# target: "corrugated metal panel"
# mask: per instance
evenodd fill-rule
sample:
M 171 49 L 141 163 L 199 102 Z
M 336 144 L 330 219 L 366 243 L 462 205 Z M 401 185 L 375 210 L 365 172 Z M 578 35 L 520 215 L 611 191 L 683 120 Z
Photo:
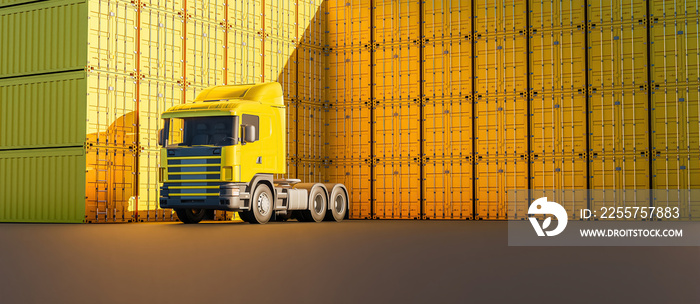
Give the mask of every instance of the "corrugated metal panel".
M 86 101 L 85 92 L 87 88 L 87 83 L 84 71 L 58 74 L 10 79 L 0 81 L 0 150 L 9 149 L 66 146 L 82 146 L 85 142 L 85 131 Z
M 516 33 L 525 33 L 528 29 L 526 28 L 527 22 L 527 6 L 525 1 L 511 0 L 475 0 L 474 25 L 474 30 L 475 34 L 493 34 Z
M 585 17 L 585 8 L 586 10 L 585 0 L 540 0 L 538 1 L 530 1 L 530 27 L 536 29 L 544 29 L 567 28 L 580 26 L 584 26 L 586 22 Z
M 297 116 L 298 102 L 289 100 L 285 102 L 286 112 L 286 155 L 287 159 L 293 158 L 297 157 L 297 139 L 298 125 Z
M 424 195 L 425 199 L 424 206 L 424 217 L 427 219 L 473 219 L 473 214 L 472 171 L 472 164 L 470 160 L 464 159 L 431 159 L 424 166 Z
M 456 1 L 436 0 L 426 0 L 423 4 L 423 37 L 430 40 L 437 39 L 462 39 L 470 37 L 472 33 L 471 25 L 472 19 L 471 5 L 471 0 Z
M 700 87 L 695 86 L 691 87 L 669 87 L 657 89 L 652 91 L 652 149 L 659 151 L 671 153 L 694 153 L 700 151 Z
M 265 52 L 264 71 L 265 81 L 278 81 L 282 86 L 285 99 L 297 99 L 297 78 L 296 44 L 289 41 L 274 39 L 270 38 L 265 40 Z
M 228 30 L 228 61 L 227 65 L 228 71 L 228 84 L 235 84 L 256 83 L 262 81 L 262 36 L 254 33 L 234 28 Z
M 572 93 L 550 94 L 539 94 L 533 95 L 530 103 L 531 111 L 531 152 L 537 156 L 572 156 L 586 153 L 586 116 L 582 115 L 586 110 L 586 94 L 582 92 L 574 92 Z
M 528 131 L 527 120 L 527 109 L 528 103 L 526 97 L 518 96 L 496 96 L 485 98 L 477 98 L 475 102 L 474 125 L 476 137 L 473 142 L 476 148 L 476 154 L 484 157 L 509 156 L 519 156 L 522 154 L 527 154 Z
M 374 194 L 374 215 L 376 219 L 421 219 L 420 208 L 421 203 L 420 198 L 420 163 L 412 160 L 392 161 L 385 161 L 381 160 L 374 165 L 374 174 L 373 178 Z
M 227 7 L 228 2 L 225 0 L 187 0 L 187 13 L 190 17 L 205 21 L 217 23 L 225 21 L 225 15 Z
M 499 36 L 485 36 L 477 37 L 475 41 L 475 74 L 475 94 L 482 95 L 515 94 L 527 92 L 527 63 L 528 57 L 527 40 L 528 38 L 526 34 L 515 34 L 517 35 Z
M 424 46 L 424 72 L 423 93 L 426 98 L 458 98 L 470 96 L 472 89 L 472 63 L 471 40 L 465 39 L 460 40 L 438 41 L 432 41 Z
M 679 215 L 681 220 L 696 219 L 700 218 L 700 197 L 692 196 L 688 189 L 700 189 L 700 154 L 696 153 L 683 155 L 675 154 L 658 154 L 653 156 L 652 168 L 653 186 L 655 190 L 654 206 L 659 207 L 679 207 Z
M 370 0 L 326 0 L 329 9 L 328 22 L 328 32 L 327 36 L 329 46 L 334 49 L 351 48 L 365 47 L 370 41 L 370 19 L 371 15 L 370 8 Z
M 145 78 L 139 81 L 140 104 L 139 111 L 139 146 L 148 149 L 159 149 L 157 138 L 159 129 L 163 128 L 163 123 L 160 116 L 164 111 L 174 106 L 182 103 L 183 89 L 181 84 Z
M 420 131 L 419 127 L 420 113 L 420 103 L 409 101 L 411 102 L 391 103 L 381 103 L 374 107 L 374 143 L 375 147 L 374 152 L 375 157 L 387 160 L 398 159 L 410 159 L 420 156 Z
M 420 38 L 420 5 L 418 1 L 403 1 L 381 0 L 376 0 L 374 3 L 374 42 L 380 45 L 398 43 L 411 43 Z
M 355 219 L 369 219 L 372 217 L 371 212 L 371 179 L 370 164 L 364 161 L 352 162 L 334 162 L 326 164 L 324 170 L 327 170 L 328 182 L 337 183 L 341 183 L 345 185 L 348 191 L 350 204 L 348 209 L 350 218 Z
M 547 197 L 549 201 L 554 201 L 562 205 L 567 211 L 569 219 L 580 219 L 580 209 L 587 208 L 587 182 L 588 176 L 587 165 L 587 160 L 585 156 L 578 157 L 542 157 L 531 159 L 531 190 L 532 200 L 542 197 Z M 568 190 L 584 190 L 582 191 L 566 191 Z
M 104 0 L 102 1 L 89 1 L 89 8 L 88 54 L 87 63 L 90 69 L 123 73 L 132 73 L 136 72 L 138 40 L 136 41 L 138 28 L 137 7 L 135 3 L 112 0 Z
M 300 159 L 297 164 L 297 179 L 301 179 L 304 183 L 318 183 L 327 182 L 326 174 L 328 173 L 324 167 L 324 163 L 320 161 L 314 160 L 310 160 Z
M 589 102 L 589 124 L 590 136 L 589 149 L 591 153 L 608 154 L 639 154 L 649 150 L 648 117 L 648 95 L 646 89 L 636 90 L 631 89 L 626 91 L 591 91 Z
M 141 3 L 144 7 L 148 7 L 157 9 L 163 11 L 167 11 L 171 13 L 175 13 L 176 14 L 182 11 L 184 7 L 183 0 L 142 0 Z
M 655 20 L 651 25 L 651 51 L 650 49 L 651 62 L 652 84 L 659 85 L 692 84 L 696 86 L 700 83 L 700 19 Z
M 29 2 L 33 2 L 37 0 L 0 0 L 0 7 L 3 7 L 12 5 L 16 5 Z
M 284 0 L 265 0 L 265 10 L 264 14 L 265 20 L 265 33 L 272 38 L 288 41 L 297 41 L 296 29 L 297 15 L 297 6 L 295 2 Z
M 350 104 L 363 103 L 369 101 L 371 88 L 370 83 L 371 78 L 370 71 L 371 66 L 370 57 L 370 51 L 365 48 L 355 48 L 333 51 L 326 57 L 328 67 L 327 74 L 327 87 L 328 101 L 333 104 Z
M 297 126 L 297 133 L 298 141 L 297 145 L 298 153 L 298 157 L 303 160 L 316 160 L 320 161 L 323 157 L 325 146 L 325 142 L 323 137 L 324 129 L 326 128 L 324 119 L 327 110 L 323 106 L 304 103 L 297 104 L 297 113 L 298 117 Z
M 187 19 L 186 26 L 187 35 L 185 63 L 186 69 L 186 79 L 187 83 L 206 87 L 224 84 L 225 63 L 224 52 L 224 40 L 226 33 L 225 28 L 216 23 L 205 22 L 194 19 Z
M 374 75 L 374 79 L 375 83 L 373 87 L 375 99 L 383 102 L 405 100 L 419 97 L 420 82 L 420 47 L 415 44 L 401 44 L 399 45 L 389 45 L 381 46 L 375 50 Z
M 603 190 L 592 192 L 590 207 L 594 210 L 599 210 L 601 206 L 611 207 L 612 206 L 649 206 L 650 203 L 648 191 L 628 191 L 634 190 L 650 189 L 649 178 L 649 159 L 645 156 L 639 156 L 591 155 L 589 159 L 590 185 L 591 189 Z M 627 191 L 620 190 L 622 189 L 629 189 Z
M 485 220 L 522 219 L 526 217 L 528 206 L 527 193 L 528 195 L 528 161 L 526 157 L 518 158 L 477 158 L 476 161 L 474 174 L 476 189 L 475 205 L 476 211 L 475 218 Z M 514 192 L 518 203 L 514 204 L 509 203 L 509 191 Z
M 236 31 L 243 30 L 252 33 L 256 33 L 262 31 L 262 17 L 263 15 L 262 0 L 245 0 L 243 1 L 230 1 L 228 6 L 229 10 L 228 15 L 229 15 L 228 24 Z
M 160 186 L 158 178 L 158 172 L 160 165 L 160 150 L 142 150 L 138 152 L 139 169 L 138 167 L 139 182 L 138 203 L 136 207 L 138 211 L 137 221 L 170 221 L 175 220 L 173 209 L 161 209 L 159 205 L 159 192 Z
M 581 71 L 584 71 L 586 66 L 585 46 L 586 38 L 582 25 L 578 28 L 559 31 L 532 31 L 530 38 L 530 57 L 531 78 L 530 89 L 536 92 L 557 92 L 582 91 L 586 89 L 585 77 L 581 77 Z
M 589 23 L 597 25 L 602 24 L 621 23 L 638 22 L 647 18 L 647 0 L 633 0 L 629 1 L 613 0 L 595 0 L 593 1 L 588 1 L 588 13 Z
M 666 0 L 648 0 L 651 1 L 650 10 L 650 17 L 655 18 L 686 18 L 700 15 L 698 3 L 692 0 L 690 1 Z
M 188 85 L 184 88 L 184 102 L 182 103 L 191 102 L 196 99 L 200 92 L 206 89 L 208 87 L 204 86 Z
M 299 62 L 297 67 L 299 80 L 298 91 L 299 99 L 304 102 L 319 104 L 323 101 L 324 80 L 323 78 L 325 67 L 324 61 L 327 57 L 320 48 L 302 47 L 297 48 Z
M 137 156 L 134 150 L 121 148 L 91 147 L 86 151 L 86 158 L 85 213 L 85 221 L 89 223 L 104 222 L 129 222 L 134 221 L 134 209 L 136 202 L 136 175 L 139 170 L 136 166 L 136 160 Z M 141 171 L 141 178 L 147 178 L 148 172 Z
M 424 105 L 424 121 L 423 125 L 424 143 L 424 155 L 430 158 L 445 158 L 464 159 L 472 155 L 472 104 L 470 100 L 464 99 L 457 99 L 453 100 L 431 100 Z
M 61 1 L 47 1 L 7 8 L 0 11 L 0 41 L 4 42 L 0 46 L 0 78 L 5 77 L 52 72 L 85 69 L 87 57 L 87 34 L 88 10 L 87 3 L 83 0 L 63 0 Z
M 647 45 L 646 24 L 629 23 L 631 24 L 595 26 L 589 28 L 589 84 L 592 88 L 605 89 L 638 88 L 647 85 Z
M 87 130 L 86 141 L 90 144 L 100 146 L 133 147 L 137 144 L 136 110 L 137 96 L 135 96 L 137 89 L 137 81 L 132 77 L 119 74 L 100 72 L 93 72 L 87 74 Z
M 371 132 L 370 127 L 371 119 L 369 105 L 359 104 L 361 105 L 351 105 L 331 106 L 325 114 L 327 118 L 328 124 L 325 128 L 327 134 L 328 148 L 326 155 L 330 160 L 351 161 L 359 161 L 370 158 L 371 144 Z
M 85 170 L 86 158 L 84 150 L 80 148 L 20 150 L 0 152 L 0 222 L 69 222 L 78 223 L 83 222 L 85 215 Z
M 321 47 L 325 45 L 326 18 L 324 8 L 323 1 L 319 0 L 297 0 L 298 20 L 297 36 L 301 43 L 308 46 Z
M 141 9 L 140 55 L 140 75 L 151 78 L 174 82 L 182 81 L 184 76 L 184 69 L 183 57 L 184 45 L 183 20 L 176 12 L 168 13 L 155 9 L 147 5 Z

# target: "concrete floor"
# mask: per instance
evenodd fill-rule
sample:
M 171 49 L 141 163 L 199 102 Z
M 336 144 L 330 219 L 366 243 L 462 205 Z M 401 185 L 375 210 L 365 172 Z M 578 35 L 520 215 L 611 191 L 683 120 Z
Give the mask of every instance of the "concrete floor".
M 418 302 L 464 302 L 468 301 L 562 303 L 590 302 L 631 303 L 700 303 L 700 247 L 507 247 L 507 222 L 441 221 L 347 221 L 342 223 L 275 223 L 261 226 L 241 223 L 204 223 L 197 225 L 170 223 L 66 225 L 40 224 L 0 224 L 0 303 L 138 303 L 271 302 L 297 303 Z

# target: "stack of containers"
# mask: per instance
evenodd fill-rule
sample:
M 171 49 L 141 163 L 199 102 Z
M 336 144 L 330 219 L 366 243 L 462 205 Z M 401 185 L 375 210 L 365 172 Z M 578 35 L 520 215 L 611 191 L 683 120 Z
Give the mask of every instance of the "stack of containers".
M 423 219 L 473 219 L 473 213 L 472 114 L 472 1 L 455 1 L 429 0 L 422 3 L 422 14 L 423 20 L 421 42 L 422 51 L 421 66 L 422 143 Z
M 636 0 L 627 2 L 616 2 L 598 1 L 590 2 L 588 8 L 588 87 L 589 169 L 591 194 L 589 207 L 597 209 L 603 206 L 648 206 L 650 201 L 648 193 L 634 190 L 651 188 L 649 174 L 649 120 L 648 43 L 647 1 Z
M 700 22 L 700 16 L 697 4 L 684 1 L 651 1 L 649 10 L 650 42 L 649 52 L 651 67 L 651 112 L 652 184 L 655 190 L 654 207 L 679 207 L 681 220 L 696 219 L 700 217 L 700 198 L 691 195 L 687 189 L 700 189 Z
M 528 32 L 527 23 L 528 15 L 526 2 L 509 0 L 490 1 L 476 0 L 473 6 L 474 58 L 474 136 L 475 215 L 475 219 L 506 219 L 523 217 L 527 211 L 528 165 L 528 77 L 527 73 L 528 61 Z M 509 193 L 518 197 L 519 205 L 509 204 Z
M 579 219 L 579 209 L 587 207 L 587 168 L 586 151 L 587 147 L 586 124 L 586 78 L 584 73 L 586 66 L 586 39 L 585 0 L 568 0 L 566 1 L 530 1 L 529 6 L 529 78 L 530 176 L 531 200 L 544 197 L 563 205 L 571 219 Z M 519 212 L 517 219 L 523 219 L 526 215 Z

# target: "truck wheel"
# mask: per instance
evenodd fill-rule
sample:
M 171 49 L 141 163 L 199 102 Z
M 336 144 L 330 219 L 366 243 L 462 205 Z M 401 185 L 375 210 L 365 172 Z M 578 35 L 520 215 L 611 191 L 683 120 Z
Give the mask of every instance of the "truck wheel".
M 239 211 L 238 213 L 240 218 L 245 222 L 246 222 L 250 223 L 251 221 L 252 216 L 251 211 Z
M 335 220 L 337 222 L 341 222 L 345 218 L 347 211 L 348 201 L 347 196 L 343 190 L 333 193 L 329 200 L 328 208 L 328 212 L 327 212 L 324 220 L 329 221 Z
M 300 217 L 298 219 L 305 222 L 321 222 L 324 218 L 326 214 L 327 208 L 326 196 L 322 188 L 318 187 L 317 188 L 313 188 L 309 196 L 309 210 L 301 210 L 299 213 Z
M 252 217 L 250 222 L 258 224 L 264 224 L 268 222 L 271 218 L 274 211 L 274 202 L 273 198 L 272 193 L 268 186 L 264 184 L 259 184 L 256 188 L 252 197 L 251 205 Z
M 206 210 L 202 209 L 175 209 L 177 215 L 180 221 L 186 224 L 193 224 L 198 223 L 203 220 L 206 214 L 207 214 Z

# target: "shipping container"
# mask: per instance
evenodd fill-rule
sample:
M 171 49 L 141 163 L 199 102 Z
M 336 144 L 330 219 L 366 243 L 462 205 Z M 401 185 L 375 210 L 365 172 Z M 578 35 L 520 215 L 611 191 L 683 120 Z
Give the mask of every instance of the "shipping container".
M 327 74 L 327 102 L 336 105 L 340 105 L 364 103 L 370 101 L 371 84 L 371 64 L 370 60 L 371 56 L 371 51 L 365 48 L 354 48 L 350 49 L 336 50 L 330 52 L 326 58 L 326 62 L 328 67 Z
M 360 161 L 347 162 L 337 161 L 326 162 L 324 168 L 329 182 L 337 183 L 341 183 L 345 185 L 348 191 L 349 198 L 349 218 L 354 219 L 372 219 L 372 210 L 371 205 L 372 201 L 371 196 L 371 166 L 370 162 Z
M 226 15 L 227 5 L 229 5 L 227 0 L 191 0 L 185 1 L 187 5 L 186 7 L 187 15 L 191 18 L 197 19 L 201 21 L 206 21 L 214 23 L 220 23 L 226 21 Z
M 532 30 L 530 37 L 530 90 L 540 93 L 549 92 L 561 92 L 582 91 L 586 89 L 586 78 L 581 76 L 581 72 L 586 69 L 585 42 L 585 33 L 582 26 L 566 30 L 556 30 L 552 31 Z
M 374 98 L 379 101 L 386 102 L 413 99 L 420 97 L 420 46 L 416 44 L 410 44 L 388 45 L 381 46 L 375 50 L 375 56 L 373 64 L 374 79 L 375 83 L 373 84 Z
M 89 1 L 88 30 L 88 50 L 87 67 L 91 69 L 128 74 L 137 72 L 138 40 L 138 8 L 135 3 L 115 0 L 106 0 L 102 1 Z
M 289 42 L 298 42 L 296 29 L 297 25 L 297 7 L 296 2 L 284 0 L 265 0 L 264 21 L 264 32 L 272 38 Z
M 528 36 L 525 34 L 514 34 L 516 35 L 496 36 L 477 36 L 474 42 L 475 58 L 475 95 L 492 95 L 515 94 L 523 93 L 527 92 L 527 78 L 528 80 L 527 67 L 528 55 L 527 42 Z
M 700 18 L 692 19 L 654 20 L 651 24 L 650 38 L 651 42 L 650 56 L 651 60 L 651 72 L 652 84 L 664 86 L 667 85 L 692 85 L 696 86 L 700 85 Z
M 658 207 L 679 207 L 678 212 L 679 220 L 697 220 L 700 216 L 700 198 L 696 195 L 700 186 L 700 153 L 696 152 L 691 154 L 654 154 L 652 161 L 652 180 L 654 191 L 654 198 L 653 206 Z
M 371 23 L 371 4 L 370 0 L 326 0 L 328 8 L 328 31 L 326 35 L 328 40 L 328 46 L 334 50 L 349 48 L 357 48 L 364 47 L 370 43 Z
M 631 89 L 627 90 L 607 91 L 592 91 L 589 97 L 589 153 L 608 154 L 633 154 L 639 155 L 649 151 L 649 127 L 648 123 L 649 111 L 648 94 L 646 89 L 638 90 Z
M 138 174 L 139 190 L 137 199 L 136 212 L 135 217 L 137 221 L 171 221 L 176 220 L 175 215 L 172 209 L 161 209 L 159 204 L 160 190 L 160 186 L 158 176 L 160 165 L 161 150 L 140 150 L 138 156 L 139 166 L 139 170 L 135 170 L 130 174 Z
M 296 44 L 289 41 L 269 38 L 264 41 L 265 45 L 264 54 L 264 68 L 263 73 L 265 82 L 270 81 L 274 81 L 279 82 L 282 86 L 285 99 L 294 99 L 298 98 L 297 93 L 297 58 Z
M 150 78 L 173 82 L 183 81 L 184 73 L 184 41 L 185 34 L 183 30 L 184 19 L 175 12 L 168 13 L 155 9 L 150 6 L 146 6 L 141 9 L 140 24 L 140 46 L 139 51 L 141 55 L 140 60 L 139 75 Z
M 238 29 L 235 27 L 229 27 L 227 40 L 228 56 L 227 68 L 228 72 L 227 80 L 228 84 L 241 84 L 262 82 L 263 75 L 262 62 L 263 58 L 263 40 L 260 34 Z
M 200 21 L 191 17 L 185 22 L 186 34 L 186 49 L 184 58 L 186 70 L 185 77 L 187 83 L 206 87 L 224 84 L 224 77 L 226 61 L 224 48 L 224 44 L 226 34 L 225 27 L 213 22 Z
M 313 160 L 299 159 L 297 165 L 297 175 L 295 178 L 300 180 L 305 183 L 322 183 L 327 182 L 328 178 L 326 176 L 327 172 L 324 162 L 317 160 Z
M 647 57 L 647 23 L 631 23 L 616 25 L 597 25 L 589 27 L 588 45 L 589 87 L 600 89 L 639 88 L 648 84 L 647 75 L 648 68 Z
M 435 0 L 427 0 L 423 2 L 423 38 L 427 40 L 454 39 L 468 39 L 472 34 L 472 5 L 471 0 L 457 1 Z
M 466 159 L 472 156 L 472 100 L 464 99 L 447 100 L 432 100 L 427 102 L 423 108 L 424 113 L 423 132 L 424 139 L 423 146 L 423 155 L 432 159 Z
M 527 113 L 528 101 L 526 97 L 518 96 L 495 96 L 478 98 L 474 101 L 475 105 L 474 122 L 475 134 L 474 143 L 476 155 L 484 157 L 511 157 L 523 155 L 528 153 L 528 134 Z
M 533 94 L 530 101 L 531 117 L 530 123 L 531 137 L 531 153 L 536 156 L 574 156 L 586 154 L 586 114 L 586 94 L 582 92 L 574 92 L 570 93 L 550 94 Z
M 424 97 L 428 99 L 463 98 L 471 95 L 472 91 L 472 42 L 468 39 L 454 40 L 432 41 L 423 46 L 423 60 L 424 64 L 423 69 L 423 74 L 424 80 L 422 84 Z
M 85 220 L 86 182 L 86 152 L 81 146 L 76 148 L 15 150 L 0 152 L 0 222 L 61 222 L 80 223 Z
M 327 57 L 322 49 L 302 46 L 297 49 L 298 55 L 298 94 L 301 101 L 309 103 L 320 104 L 323 100 L 323 93 L 325 80 L 323 77 L 325 69 L 324 61 Z
M 77 169 L 84 169 L 86 182 L 85 189 L 85 221 L 89 223 L 110 222 L 133 222 L 135 218 L 135 209 L 137 201 L 137 154 L 135 150 L 131 149 L 104 147 L 89 147 L 85 152 L 86 164 L 76 164 Z M 52 183 L 61 177 L 53 175 L 48 183 Z M 74 204 L 81 204 L 83 200 L 76 200 Z
M 651 106 L 652 132 L 652 149 L 666 153 L 695 153 L 700 151 L 700 87 L 696 86 L 690 87 L 666 87 L 652 90 Z
M 162 11 L 168 11 L 166 12 L 177 14 L 184 11 L 185 7 L 183 2 L 186 0 L 143 0 L 140 2 L 142 6 L 151 8 L 156 9 Z
M 87 105 L 79 105 L 83 107 L 87 106 L 87 129 L 86 141 L 88 145 L 123 147 L 135 147 L 138 141 L 137 113 L 137 80 L 133 77 L 120 74 L 101 72 L 88 72 L 87 77 Z
M 4 43 L 0 44 L 0 78 L 45 73 L 85 69 L 87 60 L 87 46 L 88 4 L 83 0 L 61 0 L 57 1 L 47 1 L 5 8 L 0 11 L 0 40 Z M 72 22 L 63 22 L 68 19 Z
M 373 190 L 374 219 L 421 219 L 421 207 L 420 170 L 421 162 L 410 159 L 391 161 L 380 160 L 374 163 Z
M 284 174 L 274 174 L 274 179 L 298 179 L 297 170 L 298 159 L 287 157 L 286 160 L 286 173 Z
M 644 21 L 647 17 L 647 0 L 595 0 L 591 1 L 588 1 L 588 23 L 593 25 L 629 23 Z
M 241 0 L 239 1 L 228 1 L 228 17 L 227 22 L 231 28 L 238 32 L 239 31 L 244 31 L 253 34 L 257 34 L 263 32 L 263 26 L 262 22 L 263 11 L 262 0 Z
M 379 103 L 374 108 L 374 115 L 373 119 L 374 127 L 374 157 L 386 160 L 403 159 L 409 159 L 420 157 L 420 103 L 411 101 L 405 101 L 396 103 Z
M 548 201 L 553 201 L 559 203 L 566 209 L 569 219 L 576 220 L 580 219 L 580 210 L 587 208 L 588 201 L 587 182 L 588 176 L 586 155 L 574 157 L 533 157 L 530 162 L 531 186 L 531 200 L 533 201 L 541 197 L 547 197 Z
M 527 217 L 528 203 L 528 157 L 499 158 L 485 158 L 477 157 L 475 160 L 475 170 L 474 175 L 476 196 L 474 201 L 476 210 L 475 219 L 486 220 L 504 220 L 508 219 L 515 220 L 520 220 Z
M 475 0 L 474 22 L 474 33 L 478 35 L 493 34 L 511 34 L 520 33 L 524 34 L 527 30 L 527 16 L 528 14 L 526 1 L 512 0 Z
M 0 7 L 10 6 L 19 5 L 24 3 L 33 2 L 37 0 L 0 0 Z
M 297 106 L 297 133 L 298 143 L 297 141 L 298 157 L 302 160 L 322 161 L 323 156 L 326 144 L 323 134 L 327 124 L 324 120 L 327 114 L 328 109 L 320 105 L 309 104 L 300 102 Z
M 293 100 L 285 100 L 286 116 L 286 155 L 287 159 L 294 158 L 298 157 L 297 143 L 298 141 L 297 136 L 299 128 L 297 124 L 298 123 L 297 110 L 299 106 L 299 103 Z
M 154 150 L 159 148 L 157 138 L 159 130 L 163 127 L 163 122 L 160 117 L 161 113 L 174 106 L 184 103 L 183 96 L 183 87 L 177 83 L 145 78 L 139 81 L 139 147 Z
M 87 79 L 84 71 L 54 74 L 9 79 L 5 79 L 0 82 L 0 150 L 30 148 L 70 146 L 81 146 L 85 145 L 86 125 L 86 101 Z
M 373 43 L 377 43 L 381 45 L 401 43 L 415 43 L 420 37 L 420 3 L 417 1 L 403 1 L 381 0 L 376 0 L 373 7 L 374 11 L 373 15 L 374 19 L 374 39 Z
M 463 159 L 430 159 L 424 166 L 424 205 L 423 207 L 425 219 L 473 219 L 473 213 L 474 207 L 473 200 L 472 183 L 473 173 L 471 160 Z
M 546 29 L 554 29 L 575 28 L 586 24 L 585 15 L 586 5 L 585 0 L 538 0 L 529 2 L 530 16 L 530 28 L 539 30 Z
M 650 0 L 650 15 L 651 19 L 660 18 L 668 19 L 673 18 L 690 18 L 700 15 L 699 7 L 697 2 L 692 0 L 688 1 L 666 0 Z
M 324 155 L 329 159 L 335 161 L 352 161 L 356 162 L 371 158 L 371 110 L 369 105 L 361 104 L 357 105 L 333 105 L 327 108 L 326 116 L 327 124 L 324 128 L 328 145 L 328 149 Z
M 634 155 L 598 155 L 594 153 L 589 156 L 590 188 L 592 189 L 590 197 L 590 206 L 592 210 L 600 210 L 600 207 L 649 206 L 650 202 L 649 191 L 646 189 L 651 189 L 649 171 L 650 166 L 648 156 Z
M 298 0 L 297 5 L 298 17 L 297 36 L 302 45 L 320 48 L 326 46 L 325 37 L 326 28 L 327 24 L 324 0 Z

